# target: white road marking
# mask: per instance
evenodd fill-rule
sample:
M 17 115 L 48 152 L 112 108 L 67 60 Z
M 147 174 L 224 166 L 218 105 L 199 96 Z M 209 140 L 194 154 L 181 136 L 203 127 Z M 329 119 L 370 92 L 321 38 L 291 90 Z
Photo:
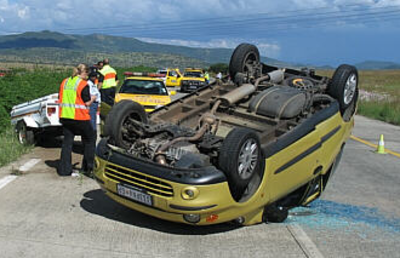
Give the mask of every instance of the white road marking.
M 323 256 L 316 246 L 304 231 L 299 225 L 295 224 L 291 225 L 288 225 L 287 228 L 299 245 L 305 254 L 308 258 L 323 258 Z
M 34 166 L 42 160 L 40 159 L 31 159 L 23 165 L 18 169 L 21 172 L 25 172 L 29 170 Z M 15 175 L 9 175 L 1 179 L 0 180 L 0 189 L 4 187 L 8 184 L 15 180 L 18 177 Z
M 13 181 L 18 177 L 14 175 L 9 175 L 1 179 L 0 180 L 0 189 L 7 185 L 9 183 Z
M 25 172 L 29 170 L 39 162 L 42 160 L 40 159 L 32 159 L 30 160 L 18 169 L 20 170 L 18 171 Z

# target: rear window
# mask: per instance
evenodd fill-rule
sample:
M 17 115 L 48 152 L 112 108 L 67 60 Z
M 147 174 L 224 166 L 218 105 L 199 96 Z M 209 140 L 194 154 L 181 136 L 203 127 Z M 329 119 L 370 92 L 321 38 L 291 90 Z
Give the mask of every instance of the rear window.
M 130 80 L 125 80 L 119 92 L 121 93 L 140 94 L 162 95 L 168 95 L 167 89 L 165 87 L 163 83 L 163 82 L 158 81 L 136 80 L 128 79 Z

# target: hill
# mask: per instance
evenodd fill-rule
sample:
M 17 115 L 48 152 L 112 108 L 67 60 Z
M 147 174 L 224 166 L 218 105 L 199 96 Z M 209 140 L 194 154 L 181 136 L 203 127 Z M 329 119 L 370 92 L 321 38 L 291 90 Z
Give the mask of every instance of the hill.
M 361 70 L 389 70 L 400 69 L 400 65 L 399 63 L 380 61 L 373 61 L 369 60 L 371 61 L 367 61 L 355 64 L 356 67 Z
M 48 62 L 58 63 L 62 62 L 70 64 L 76 63 L 77 56 L 82 57 L 102 56 L 100 58 L 107 56 L 111 58 L 117 57 L 113 64 L 120 66 L 128 66 L 137 65 L 136 61 L 131 58 L 137 58 L 143 62 L 142 64 L 148 66 L 152 65 L 159 66 L 165 66 L 166 60 L 176 60 L 172 63 L 167 63 L 168 66 L 184 66 L 188 63 L 194 66 L 206 66 L 212 63 L 228 63 L 233 49 L 217 48 L 196 48 L 150 43 L 145 42 L 132 38 L 102 35 L 98 34 L 86 35 L 69 35 L 56 32 L 46 31 L 40 32 L 27 32 L 22 34 L 14 35 L 0 36 L 0 54 L 4 56 L 0 60 L 6 62 L 16 60 L 24 61 L 41 60 Z M 281 66 L 286 63 L 277 60 L 263 57 L 262 61 Z M 145 57 L 151 57 L 149 60 Z M 161 57 L 160 61 L 156 60 Z
M 42 64 L 65 65 L 75 65 L 82 62 L 89 64 L 96 63 L 106 57 L 110 58 L 113 65 L 120 67 L 130 67 L 142 65 L 152 67 L 164 67 L 168 66 L 177 67 L 187 67 L 189 66 L 204 67 L 208 64 L 197 59 L 176 55 L 157 53 L 122 52 L 118 53 L 89 52 L 51 47 L 31 47 L 33 48 L 19 49 L 0 49 L 0 62 L 13 63 L 29 63 Z

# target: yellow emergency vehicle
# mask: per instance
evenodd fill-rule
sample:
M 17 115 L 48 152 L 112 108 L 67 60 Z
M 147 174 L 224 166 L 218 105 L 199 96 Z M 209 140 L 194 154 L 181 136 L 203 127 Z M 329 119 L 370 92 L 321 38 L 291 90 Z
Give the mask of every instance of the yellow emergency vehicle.
M 123 84 L 118 91 L 115 96 L 115 104 L 123 100 L 131 100 L 136 102 L 140 104 L 145 108 L 146 112 L 150 112 L 154 110 L 171 102 L 171 95 L 175 95 L 177 93 L 174 91 L 168 91 L 163 81 L 163 79 L 159 78 L 157 74 L 147 73 L 126 73 L 126 77 Z

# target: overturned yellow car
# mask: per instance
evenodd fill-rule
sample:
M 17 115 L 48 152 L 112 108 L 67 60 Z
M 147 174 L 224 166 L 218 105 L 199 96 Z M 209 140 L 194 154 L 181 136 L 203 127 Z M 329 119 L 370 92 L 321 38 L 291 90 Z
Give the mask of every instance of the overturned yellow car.
M 331 78 L 316 75 L 312 69 L 295 70 L 291 69 L 281 69 L 261 63 L 258 49 L 253 45 L 241 44 L 232 53 L 229 70 L 232 81 L 220 81 L 200 89 L 148 114 L 141 106 L 131 101 L 121 101 L 113 107 L 106 123 L 107 130 L 96 151 L 95 179 L 108 196 L 125 206 L 161 219 L 194 225 L 207 225 L 233 221 L 242 225 L 251 225 L 265 221 L 280 222 L 286 219 L 289 209 L 308 204 L 320 196 L 338 164 L 346 141 L 354 124 L 353 116 L 356 109 L 358 96 L 358 72 L 352 65 L 341 65 Z

